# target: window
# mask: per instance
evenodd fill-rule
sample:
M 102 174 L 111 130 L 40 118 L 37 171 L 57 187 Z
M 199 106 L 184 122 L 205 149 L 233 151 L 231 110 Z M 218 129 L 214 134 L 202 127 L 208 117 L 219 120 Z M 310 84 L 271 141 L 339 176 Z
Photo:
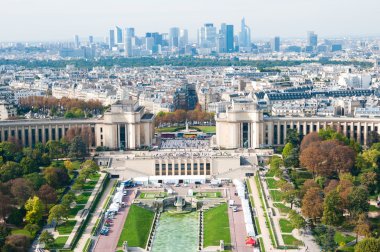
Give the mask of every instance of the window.
M 160 175 L 160 164 L 156 163 L 155 166 L 155 175 Z

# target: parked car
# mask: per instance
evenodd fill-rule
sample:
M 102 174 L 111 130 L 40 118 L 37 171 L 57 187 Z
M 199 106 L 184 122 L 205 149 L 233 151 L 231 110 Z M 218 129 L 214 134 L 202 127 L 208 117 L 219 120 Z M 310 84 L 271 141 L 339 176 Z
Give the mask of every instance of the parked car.
M 238 207 L 237 206 L 233 206 L 232 208 L 233 212 L 238 212 Z

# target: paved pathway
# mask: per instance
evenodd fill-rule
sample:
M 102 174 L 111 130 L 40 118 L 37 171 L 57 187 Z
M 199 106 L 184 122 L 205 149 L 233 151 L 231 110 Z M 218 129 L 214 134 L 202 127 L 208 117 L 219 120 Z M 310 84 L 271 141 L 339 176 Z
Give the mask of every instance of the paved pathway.
M 238 208 L 238 212 L 234 212 L 233 213 L 232 208 L 228 208 L 229 221 L 230 225 L 231 243 L 232 247 L 232 251 L 242 252 L 246 252 L 253 251 L 253 247 L 246 246 L 245 241 L 246 236 L 247 234 L 245 226 L 244 215 L 241 205 L 241 201 L 239 197 L 234 195 L 235 189 L 234 187 L 229 187 L 228 194 L 228 200 L 234 200 L 235 204 Z
M 256 186 L 256 183 L 253 176 L 249 180 L 252 193 L 252 197 L 254 202 L 256 214 L 257 218 L 258 216 L 258 221 L 260 226 L 261 232 L 262 241 L 264 245 L 264 248 L 267 250 L 273 251 L 274 249 L 271 243 L 270 236 L 270 232 L 266 224 L 265 214 L 259 196 L 259 192 Z
M 113 186 L 116 181 L 117 180 L 111 179 L 108 184 L 106 189 L 104 191 L 99 201 L 95 211 L 90 218 L 91 218 L 83 234 L 78 242 L 76 249 L 79 251 L 83 251 L 84 248 L 88 239 L 92 237 L 91 234 L 92 230 L 95 225 L 97 221 L 101 216 L 105 202 L 106 202 Z
M 90 207 L 96 196 L 101 188 L 100 187 L 104 179 L 105 175 L 105 173 L 100 173 L 101 176 L 100 177 L 88 200 L 84 208 L 76 214 L 75 219 L 77 221 L 65 244 L 64 248 L 70 248 L 70 245 L 78 230 L 82 222 L 87 215 L 87 212 L 85 213 L 82 212 L 87 211 L 88 211 Z
M 125 208 L 121 208 L 118 214 L 116 215 L 112 225 L 109 233 L 108 236 L 100 236 L 95 246 L 94 251 L 97 252 L 102 252 L 115 251 L 117 248 L 117 244 L 123 228 L 126 219 L 129 211 L 130 206 L 132 203 L 136 195 L 135 194 L 135 189 L 129 189 L 131 190 L 127 190 L 127 196 L 123 196 L 123 202 L 127 203 Z

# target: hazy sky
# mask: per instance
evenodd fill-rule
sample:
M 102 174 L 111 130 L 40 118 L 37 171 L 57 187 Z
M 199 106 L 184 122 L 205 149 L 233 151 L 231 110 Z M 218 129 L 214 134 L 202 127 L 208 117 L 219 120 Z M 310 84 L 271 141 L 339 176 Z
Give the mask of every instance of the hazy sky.
M 109 29 L 116 25 L 123 27 L 135 27 L 137 35 L 142 35 L 148 31 L 168 32 L 169 27 L 177 26 L 188 29 L 190 38 L 196 38 L 196 29 L 206 22 L 212 22 L 218 26 L 223 22 L 230 23 L 239 26 L 234 29 L 239 31 L 240 20 L 244 15 L 247 24 L 252 28 L 252 39 L 271 37 L 278 35 L 284 37 L 305 37 L 308 30 L 313 30 L 322 37 L 354 35 L 380 35 L 380 0 L 0 0 L 0 41 L 31 41 L 64 40 L 72 39 L 76 33 L 82 38 L 92 35 L 96 37 L 105 37 Z

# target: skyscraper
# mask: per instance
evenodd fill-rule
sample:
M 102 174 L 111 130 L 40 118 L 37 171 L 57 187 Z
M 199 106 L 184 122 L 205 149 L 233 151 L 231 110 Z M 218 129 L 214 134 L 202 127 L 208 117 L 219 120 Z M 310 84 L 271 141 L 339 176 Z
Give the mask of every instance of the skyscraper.
M 175 48 L 179 48 L 180 32 L 180 28 L 176 27 L 172 27 L 174 28 L 170 28 L 169 37 L 169 46 L 171 49 Z
M 79 48 L 80 46 L 79 36 L 77 35 L 75 35 L 75 48 Z
M 307 41 L 307 45 L 312 47 L 316 47 L 318 44 L 318 35 L 313 32 L 314 31 L 309 31 L 308 34 Z
M 117 26 L 116 27 L 116 43 L 118 44 L 122 44 L 123 42 L 123 35 L 122 28 L 121 28 Z
M 89 44 L 93 44 L 94 42 L 93 36 L 91 34 L 89 37 Z
M 201 47 L 206 48 L 212 48 L 216 46 L 217 32 L 216 27 L 211 23 L 207 23 L 198 30 L 198 43 Z
M 218 35 L 217 46 L 217 50 L 219 53 L 223 53 L 227 52 L 227 46 L 226 48 L 227 38 L 227 30 L 226 25 L 227 24 L 223 23 L 221 24 L 221 28 Z
M 124 47 L 124 51 L 127 57 L 132 57 L 133 55 L 133 50 L 134 42 L 135 32 L 134 28 L 126 28 L 125 32 Z
M 242 47 L 250 47 L 251 45 L 251 32 L 250 28 L 246 25 L 245 20 L 245 18 L 243 18 L 241 22 L 241 31 L 239 35 L 239 46 Z
M 280 37 L 276 36 L 272 41 L 271 45 L 272 49 L 272 51 L 277 52 L 281 51 L 280 50 Z
M 112 28 L 109 32 L 109 49 L 112 49 L 115 45 L 115 33 L 113 29 Z
M 185 48 L 185 47 L 188 43 L 188 30 L 186 29 L 181 29 L 180 32 L 180 42 L 179 47 L 181 48 Z
M 226 25 L 226 49 L 228 53 L 234 52 L 234 26 L 232 25 Z

